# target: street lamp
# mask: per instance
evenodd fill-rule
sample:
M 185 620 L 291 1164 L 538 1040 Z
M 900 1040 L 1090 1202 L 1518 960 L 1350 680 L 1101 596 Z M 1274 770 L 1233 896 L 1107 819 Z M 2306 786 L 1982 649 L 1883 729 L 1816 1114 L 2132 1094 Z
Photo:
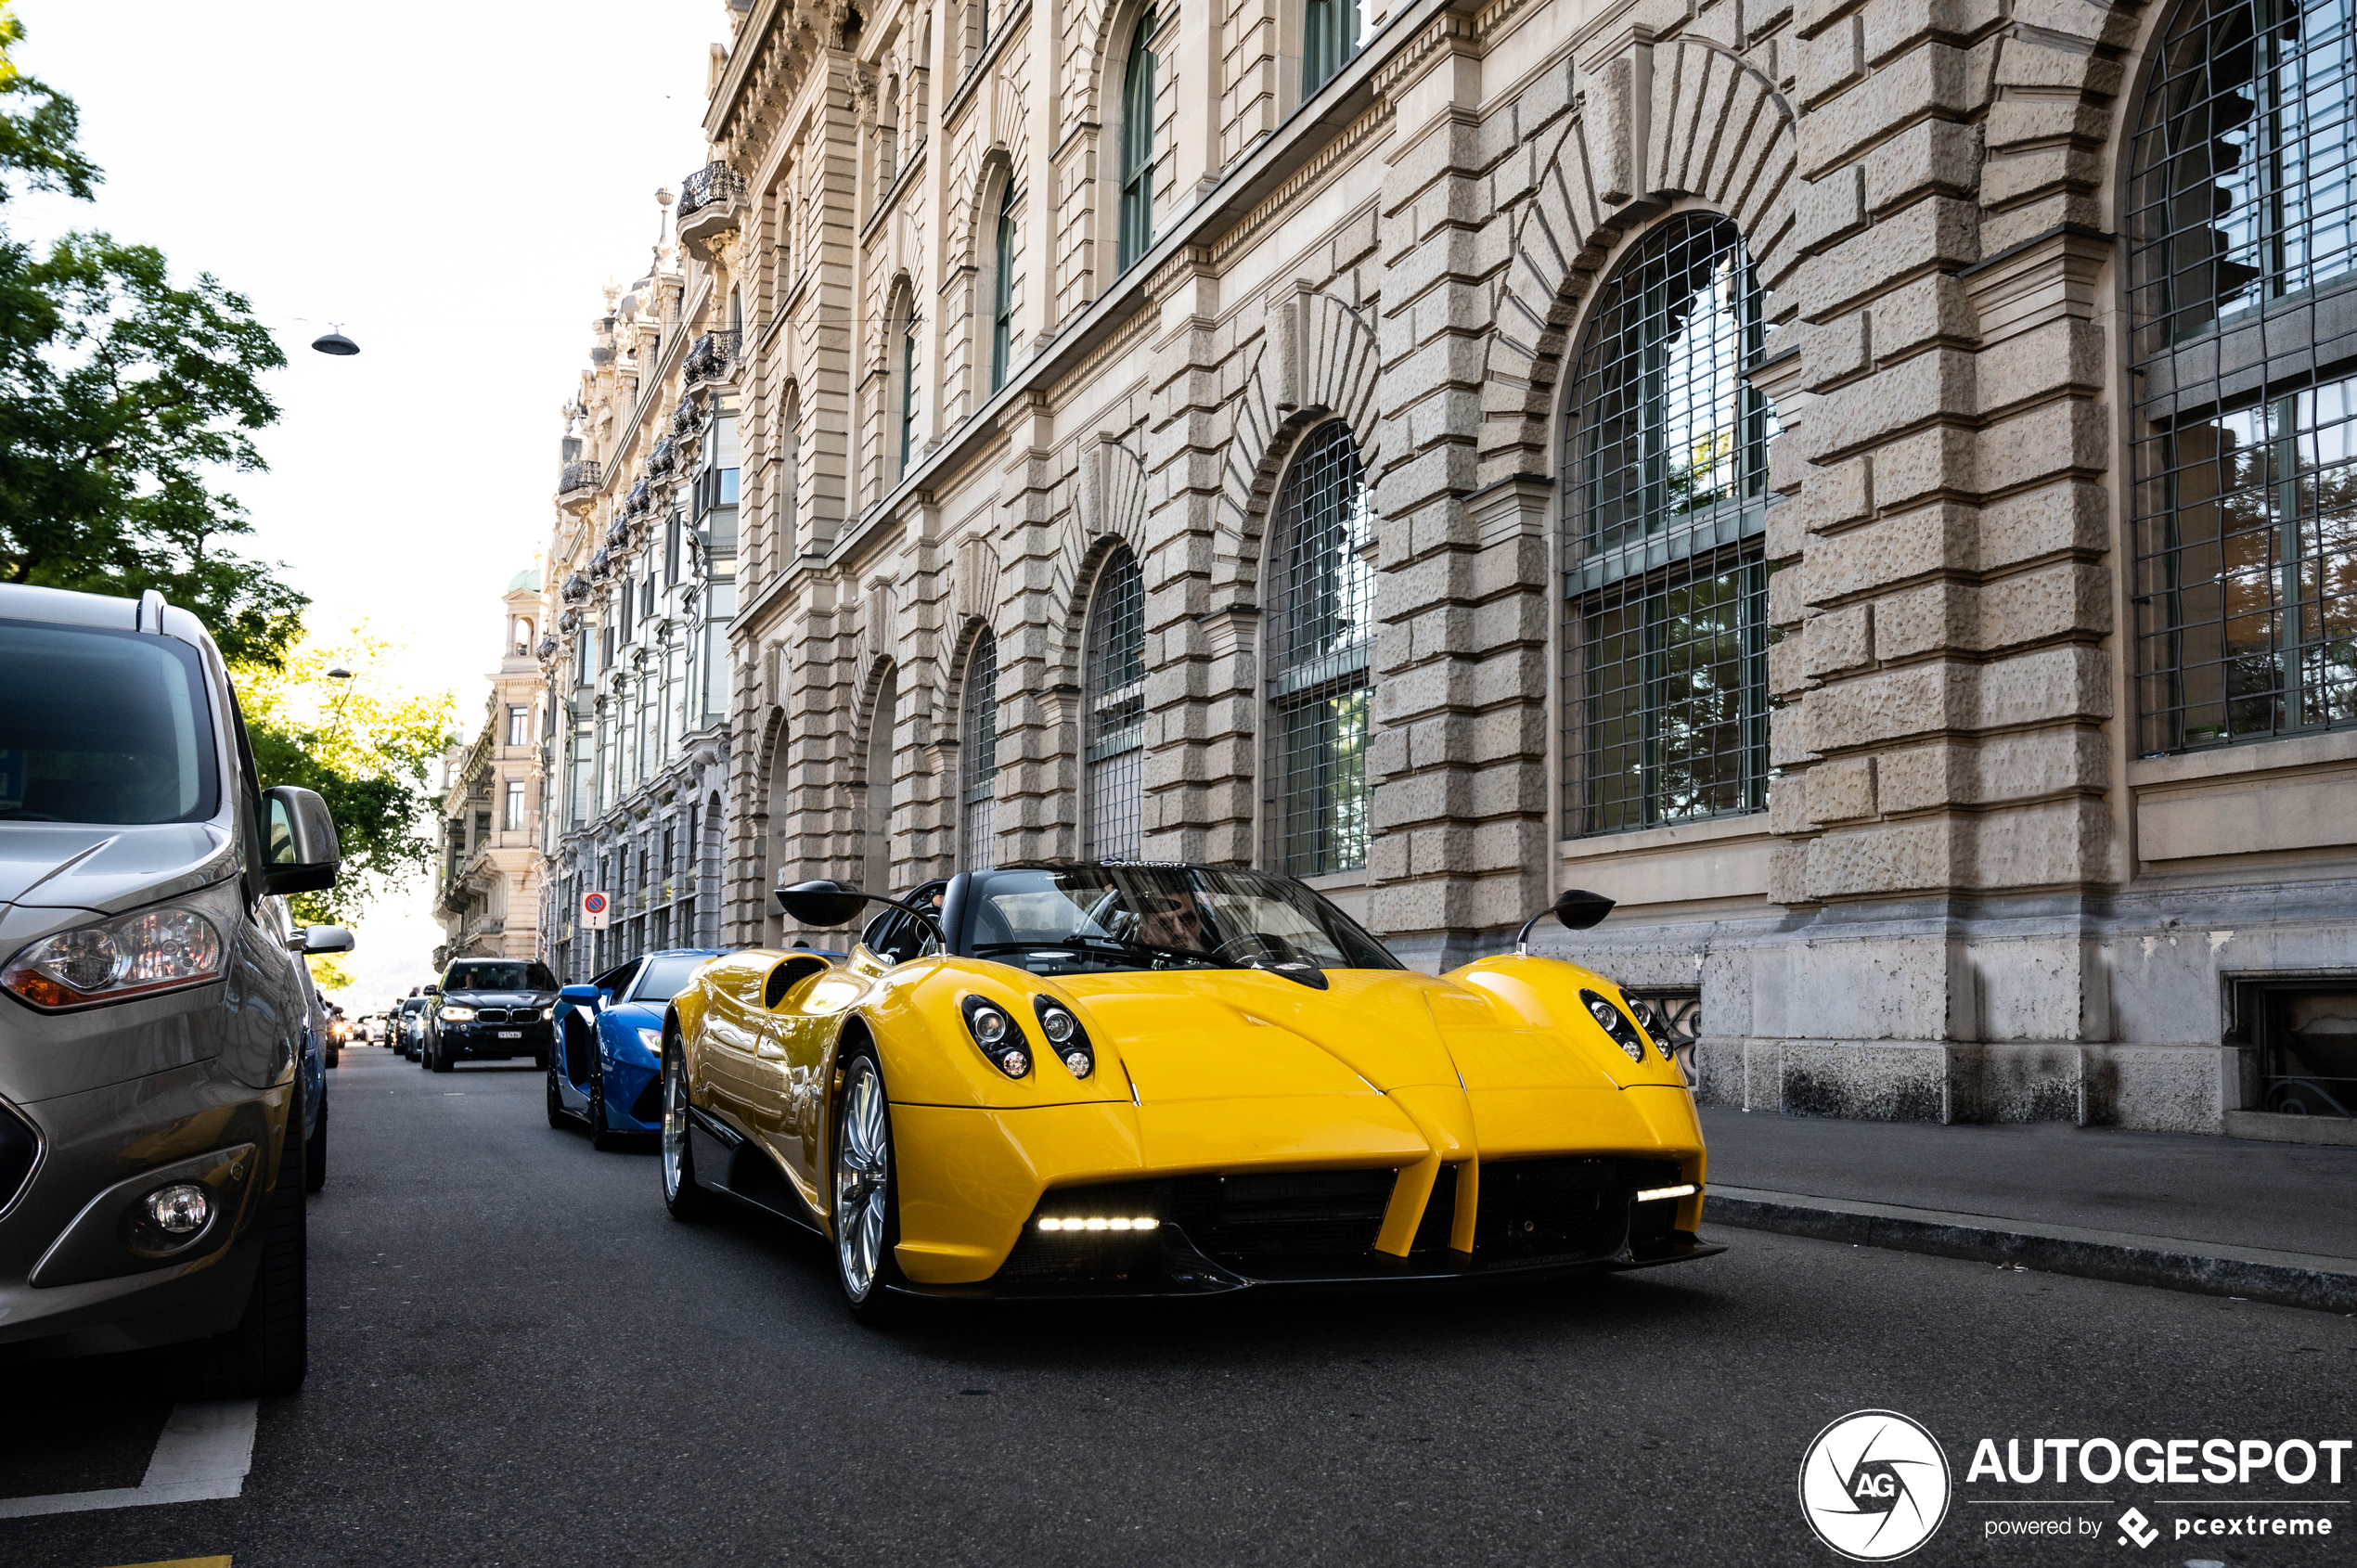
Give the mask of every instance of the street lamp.
M 333 326 L 329 331 L 314 340 L 311 345 L 317 352 L 337 356 L 351 356 L 360 353 L 359 346 L 341 332 L 340 326 Z

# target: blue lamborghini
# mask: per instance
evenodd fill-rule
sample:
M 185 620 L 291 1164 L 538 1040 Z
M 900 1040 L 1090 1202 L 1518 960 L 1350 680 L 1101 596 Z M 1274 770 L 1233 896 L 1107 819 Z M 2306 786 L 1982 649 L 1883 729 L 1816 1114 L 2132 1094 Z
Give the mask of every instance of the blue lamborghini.
M 631 959 L 584 984 L 567 985 L 559 992 L 556 1043 L 547 1074 L 547 1111 L 551 1127 L 586 1121 L 597 1149 L 611 1150 L 629 1136 L 659 1133 L 661 1126 L 661 1033 L 666 1006 L 705 962 L 723 954 L 723 949 L 669 949 Z

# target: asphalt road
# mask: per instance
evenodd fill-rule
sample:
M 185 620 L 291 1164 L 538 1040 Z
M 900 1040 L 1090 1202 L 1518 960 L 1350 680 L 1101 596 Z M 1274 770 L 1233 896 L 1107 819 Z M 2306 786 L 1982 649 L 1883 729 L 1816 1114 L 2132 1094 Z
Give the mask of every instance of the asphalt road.
M 226 1555 L 238 1568 L 272 1564 L 932 1563 L 1745 1564 L 1837 1562 L 1806 1530 L 1795 1492 L 1801 1453 L 1829 1420 L 1866 1407 L 1902 1410 L 1937 1433 L 1956 1470 L 1956 1507 L 1913 1562 L 2340 1562 L 2357 1561 L 2357 1509 L 2339 1507 L 2330 1541 L 2203 1543 L 1986 1539 L 1988 1522 L 2026 1508 L 1973 1504 L 1963 1469 L 1979 1435 L 2357 1436 L 2349 1377 L 2357 1323 L 2332 1316 L 1737 1231 L 1726 1255 L 1650 1274 L 1450 1296 L 1247 1301 L 1104 1309 L 971 1310 L 884 1334 L 848 1321 L 818 1242 L 751 1215 L 686 1227 L 664 1215 L 651 1153 L 596 1154 L 584 1136 L 546 1127 L 537 1073 L 483 1065 L 431 1076 L 380 1049 L 353 1049 L 335 1076 L 331 1180 L 312 1208 L 312 1374 L 298 1398 L 266 1403 L 239 1497 L 0 1522 L 0 1565 L 83 1568 Z M 168 1407 L 124 1368 L 88 1364 L 10 1375 L 0 1436 L 0 1497 L 136 1484 Z M 2184 1493 L 2183 1489 L 2010 1487 L 2014 1497 L 2106 1496 L 2115 1512 Z M 2297 1488 L 2304 1498 L 2357 1497 L 2350 1484 Z M 2218 1497 L 2286 1497 L 2262 1483 Z

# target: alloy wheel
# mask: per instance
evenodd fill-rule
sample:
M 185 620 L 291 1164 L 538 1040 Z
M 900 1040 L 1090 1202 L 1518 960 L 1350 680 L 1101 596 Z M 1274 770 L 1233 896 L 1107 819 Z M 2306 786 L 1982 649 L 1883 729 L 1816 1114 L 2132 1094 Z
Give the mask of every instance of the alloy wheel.
M 864 1302 L 874 1289 L 882 1264 L 889 1206 L 889 1122 L 881 1075 L 872 1060 L 861 1055 L 846 1062 L 842 1113 L 835 1154 L 834 1227 L 844 1288 L 855 1303 Z
M 666 1052 L 663 1060 L 663 1119 L 661 1139 L 662 1178 L 666 1198 L 676 1198 L 680 1189 L 683 1154 L 688 1139 L 688 1100 L 684 1069 L 678 1051 Z

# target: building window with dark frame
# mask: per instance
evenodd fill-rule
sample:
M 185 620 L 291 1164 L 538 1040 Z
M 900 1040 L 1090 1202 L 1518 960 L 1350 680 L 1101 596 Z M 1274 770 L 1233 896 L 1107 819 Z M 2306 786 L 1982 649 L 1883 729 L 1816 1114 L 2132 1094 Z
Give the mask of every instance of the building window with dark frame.
M 1116 272 L 1126 271 L 1143 256 L 1152 244 L 1152 188 L 1154 161 L 1153 130 L 1156 60 L 1148 45 L 1159 23 L 1154 7 L 1149 6 L 1140 17 L 1133 33 L 1123 86 L 1120 149 L 1120 187 Z
M 967 656 L 961 697 L 960 737 L 960 806 L 959 856 L 961 869 L 984 870 L 995 868 L 995 803 L 997 760 L 997 696 L 998 675 L 995 636 L 985 629 L 978 635 Z
M 507 706 L 507 734 L 506 744 L 510 747 L 522 747 L 531 744 L 529 729 L 529 710 L 524 704 L 511 704 Z
M 1373 516 L 1370 485 L 1348 426 L 1333 419 L 1308 431 L 1290 465 L 1273 513 L 1268 576 L 1268 700 L 1267 814 L 1269 868 L 1296 877 L 1363 868 L 1367 861 L 1371 794 L 1365 757 L 1371 725 L 1371 666 L 1374 630 Z
M 905 477 L 912 462 L 916 442 L 917 421 L 917 325 L 911 305 L 904 305 L 899 335 L 900 348 L 897 473 Z
M 1776 431 L 1773 407 L 1745 379 L 1766 343 L 1763 301 L 1736 227 L 1722 216 L 1678 214 L 1648 233 L 1604 284 L 1581 342 L 1567 421 L 1565 505 L 1567 636 L 1566 829 L 1573 834 L 1604 833 L 1764 809 L 1769 779 L 1765 529 L 1768 448 Z
M 1015 189 L 1011 176 L 1002 187 L 995 230 L 994 248 L 993 306 L 991 332 L 990 389 L 995 392 L 1003 385 L 1010 368 L 1012 330 L 1014 268 L 1017 242 L 1017 227 L 1014 215 Z
M 1360 42 L 1360 12 L 1359 0 L 1304 0 L 1302 42 L 1303 97 L 1309 97 L 1340 72 L 1358 51 Z
M 2135 614 L 2141 753 L 2161 754 L 2357 726 L 2357 12 L 2347 0 L 2194 0 L 2173 15 L 2139 101 L 2128 199 L 2133 346 Z
M 1141 852 L 1145 697 L 1143 579 L 1133 553 L 1122 545 L 1101 567 L 1088 610 L 1084 663 L 1084 854 L 1090 859 L 1136 859 Z
M 505 786 L 502 827 L 505 831 L 521 831 L 525 825 L 526 783 L 522 780 L 509 780 Z

